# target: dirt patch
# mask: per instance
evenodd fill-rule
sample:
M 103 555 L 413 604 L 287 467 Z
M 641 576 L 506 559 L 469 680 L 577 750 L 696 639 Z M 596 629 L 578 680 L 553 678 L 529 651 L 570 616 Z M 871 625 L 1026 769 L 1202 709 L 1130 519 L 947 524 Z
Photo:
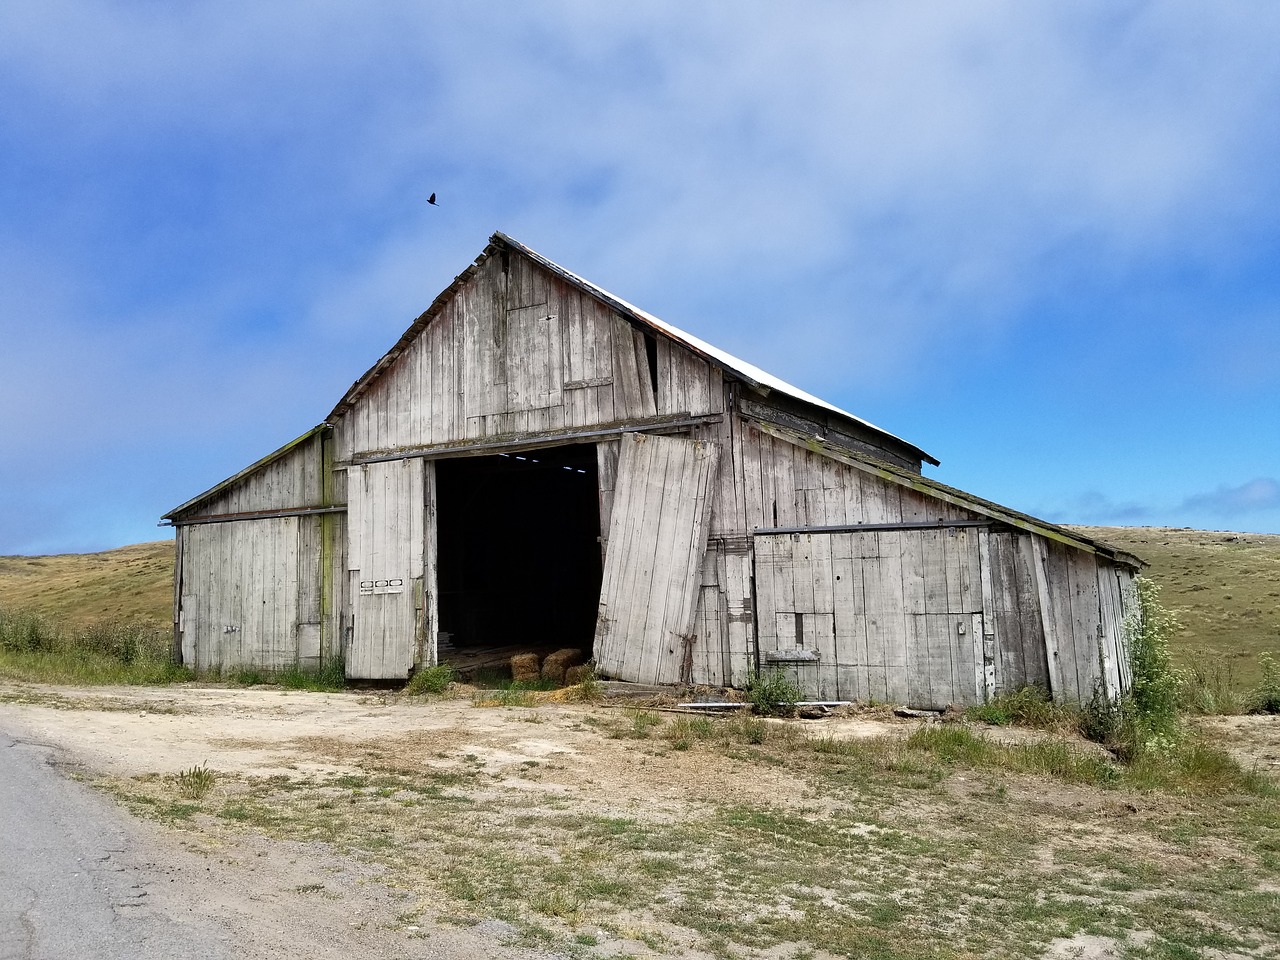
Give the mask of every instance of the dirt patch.
M 360 906 L 369 928 L 404 938 L 438 930 L 497 931 L 499 940 L 584 956 L 791 957 L 796 945 L 829 946 L 835 955 L 862 956 L 864 942 L 881 944 L 880 955 L 1103 957 L 1131 947 L 1130 933 L 1164 922 L 1183 897 L 1172 878 L 1189 878 L 1207 923 L 1223 912 L 1224 941 L 1268 938 L 1280 833 L 1264 807 L 1224 820 L 1212 801 L 1002 768 L 974 768 L 912 744 L 936 734 L 967 750 L 964 731 L 1016 748 L 1054 739 L 1049 733 L 852 713 L 802 723 L 704 717 L 651 705 L 476 706 L 470 696 L 426 700 L 397 695 L 207 688 L 65 690 L 12 685 L 0 688 L 0 720 L 69 753 L 85 773 L 135 811 L 168 823 L 191 852 L 223 862 L 229 878 L 266 860 L 275 864 L 253 896 L 275 904 L 253 922 L 286 910 L 334 923 Z M 216 772 L 216 784 L 204 799 L 184 799 L 178 774 L 199 765 Z M 1268 750 L 1275 727 L 1249 725 L 1244 741 Z M 1071 740 L 1068 749 L 1088 756 L 1093 747 Z M 1195 942 L 1189 921 L 1176 943 Z
M 1245 767 L 1280 776 L 1280 715 L 1256 715 L 1251 716 L 1202 717 L 1197 724 L 1212 736 Z
M 169 775 L 200 763 L 246 777 L 355 774 L 373 767 L 414 773 L 478 768 L 514 791 L 527 787 L 509 774 L 539 768 L 539 787 L 613 807 L 654 812 L 672 805 L 745 801 L 791 808 L 810 804 L 793 775 L 784 769 L 702 751 L 670 751 L 658 737 L 634 736 L 634 716 L 646 713 L 645 707 L 559 705 L 528 708 L 477 707 L 467 698 L 423 700 L 398 695 L 301 693 L 269 688 L 237 689 L 190 687 L 178 689 L 118 688 L 82 689 L 65 695 L 56 689 L 27 686 L 9 694 L 25 698 L 38 709 L 23 711 L 24 721 L 41 739 L 70 751 L 94 773 L 125 777 L 147 774 Z M 903 739 L 930 721 L 858 716 L 838 716 L 801 723 L 767 722 L 809 738 L 842 740 Z M 982 726 L 977 733 L 1002 743 L 1025 743 L 1049 738 L 1043 731 Z

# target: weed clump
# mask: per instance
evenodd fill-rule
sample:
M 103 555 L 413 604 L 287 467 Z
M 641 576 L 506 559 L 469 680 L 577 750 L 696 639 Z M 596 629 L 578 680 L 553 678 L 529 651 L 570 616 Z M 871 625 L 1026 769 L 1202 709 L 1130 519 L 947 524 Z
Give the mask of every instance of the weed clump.
M 775 717 L 794 717 L 797 705 L 802 693 L 797 685 L 779 672 L 755 674 L 749 679 L 747 687 L 747 697 L 757 715 Z
M 438 665 L 421 669 L 415 672 L 404 687 L 404 692 L 411 695 L 440 694 L 446 692 L 455 679 L 455 672 L 452 666 L 448 664 L 438 664 Z
M 315 692 L 340 692 L 346 688 L 345 663 L 341 657 L 331 657 L 322 664 L 319 669 L 306 669 L 295 664 L 275 675 L 274 682 L 285 689 Z
M 571 702 L 588 703 L 595 703 L 601 701 L 605 695 L 603 685 L 596 674 L 593 666 L 588 665 L 584 668 L 585 674 L 578 683 L 568 688 L 565 699 Z
M 200 800 L 211 790 L 216 780 L 216 773 L 208 767 L 207 763 L 191 767 L 176 774 L 173 778 L 180 792 L 185 796 L 194 800 Z
M 1262 680 L 1258 687 L 1245 698 L 1245 709 L 1248 714 L 1280 714 L 1280 663 L 1268 653 L 1263 653 L 1259 659 L 1262 675 Z
M 1210 655 L 1202 653 L 1197 655 L 1194 664 L 1185 670 L 1180 706 L 1184 712 L 1203 715 L 1231 715 L 1239 713 L 1242 705 L 1231 663 L 1212 661 Z
M 664 732 L 674 750 L 687 750 L 696 741 L 705 741 L 714 738 L 716 734 L 716 729 L 712 720 L 706 717 L 678 718 Z
M 1055 703 L 1044 688 L 1037 686 L 1027 686 L 1011 692 L 998 695 L 985 704 L 969 707 L 966 711 L 966 719 L 998 726 L 1018 725 L 1046 729 L 1054 729 L 1071 726 L 1073 718 L 1070 709 Z
M 1131 672 L 1131 688 L 1118 700 L 1110 697 L 1100 688 L 1095 690 L 1092 700 L 1081 710 L 1078 723 L 1080 735 L 1106 746 L 1121 761 L 1130 763 L 1147 754 L 1169 755 L 1181 745 L 1185 736 L 1185 727 L 1180 709 L 1186 681 L 1184 675 L 1173 667 L 1168 644 L 1179 628 L 1178 619 L 1159 602 L 1159 587 L 1147 577 L 1136 577 L 1135 582 L 1139 604 L 1138 612 L 1126 621 Z

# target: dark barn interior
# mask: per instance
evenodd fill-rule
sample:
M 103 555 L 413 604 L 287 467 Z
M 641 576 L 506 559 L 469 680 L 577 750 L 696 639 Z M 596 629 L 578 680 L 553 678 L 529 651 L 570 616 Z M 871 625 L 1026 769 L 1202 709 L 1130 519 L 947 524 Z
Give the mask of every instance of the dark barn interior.
M 596 452 L 594 445 L 572 445 L 504 455 L 437 460 L 439 614 L 441 635 L 439 658 L 463 670 L 500 663 L 514 650 L 540 652 L 574 646 L 590 656 L 602 577 Z

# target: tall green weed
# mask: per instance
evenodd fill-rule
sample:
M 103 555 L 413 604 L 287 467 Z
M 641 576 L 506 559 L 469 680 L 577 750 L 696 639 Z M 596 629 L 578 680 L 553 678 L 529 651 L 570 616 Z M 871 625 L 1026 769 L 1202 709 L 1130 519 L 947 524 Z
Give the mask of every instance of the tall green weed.
M 749 679 L 746 692 L 755 713 L 762 716 L 791 717 L 795 715 L 797 702 L 801 699 L 801 692 L 798 686 L 779 672 L 774 671 L 754 675 Z
M 24 611 L 0 610 L 0 675 L 28 681 L 87 683 L 161 684 L 191 678 L 191 672 L 174 662 L 171 630 L 150 625 L 110 622 L 95 623 L 85 626 L 70 626 Z
M 1100 689 L 1095 691 L 1092 701 L 1082 709 L 1079 722 L 1081 734 L 1108 747 L 1123 761 L 1132 762 L 1145 754 L 1168 754 L 1177 749 L 1184 739 L 1185 729 L 1181 706 L 1186 677 L 1173 666 L 1169 644 L 1180 628 L 1177 617 L 1160 603 L 1158 586 L 1148 578 L 1138 576 L 1135 580 L 1139 610 L 1126 620 L 1125 627 L 1129 648 L 1131 683 L 1129 690 L 1117 701 Z
M 1262 679 L 1258 687 L 1245 698 L 1245 712 L 1256 714 L 1280 714 L 1280 663 L 1269 653 L 1264 652 L 1259 658 L 1262 675 Z

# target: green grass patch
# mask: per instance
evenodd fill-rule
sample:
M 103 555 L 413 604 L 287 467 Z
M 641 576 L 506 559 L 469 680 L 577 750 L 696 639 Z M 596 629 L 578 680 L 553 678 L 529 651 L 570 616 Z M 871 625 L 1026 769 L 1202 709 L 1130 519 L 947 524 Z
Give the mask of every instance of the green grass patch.
M 1280 663 L 1268 653 L 1263 653 L 1259 659 L 1261 678 L 1258 686 L 1243 698 L 1243 705 L 1247 713 L 1258 714 L 1280 714 Z
M 797 684 L 778 671 L 769 671 L 753 675 L 749 680 L 747 687 L 747 698 L 756 714 L 771 717 L 790 717 L 795 715 L 797 702 L 801 699 L 801 692 Z
M 119 623 L 65 624 L 32 612 L 0 610 L 0 677 L 18 681 L 92 685 L 111 684 L 152 685 L 192 679 L 192 673 L 172 660 L 172 631 L 144 624 Z
M 406 684 L 404 689 L 405 693 L 412 695 L 441 694 L 446 692 L 455 679 L 455 670 L 448 664 L 440 664 L 417 670 Z
M 215 772 L 208 768 L 207 764 L 201 764 L 179 772 L 174 776 L 174 780 L 179 790 L 185 797 L 196 800 L 202 799 L 212 788 L 216 782 L 217 776 Z
M 341 657 L 331 657 L 316 670 L 302 668 L 296 665 L 287 668 L 274 676 L 273 681 L 284 689 L 314 692 L 340 692 L 346 688 L 345 665 Z
M 1076 726 L 1074 711 L 1053 702 L 1047 691 L 1040 687 L 1030 686 L 1012 692 L 998 695 L 986 703 L 967 708 L 966 719 L 998 726 L 1017 725 L 1043 729 L 1074 730 Z

